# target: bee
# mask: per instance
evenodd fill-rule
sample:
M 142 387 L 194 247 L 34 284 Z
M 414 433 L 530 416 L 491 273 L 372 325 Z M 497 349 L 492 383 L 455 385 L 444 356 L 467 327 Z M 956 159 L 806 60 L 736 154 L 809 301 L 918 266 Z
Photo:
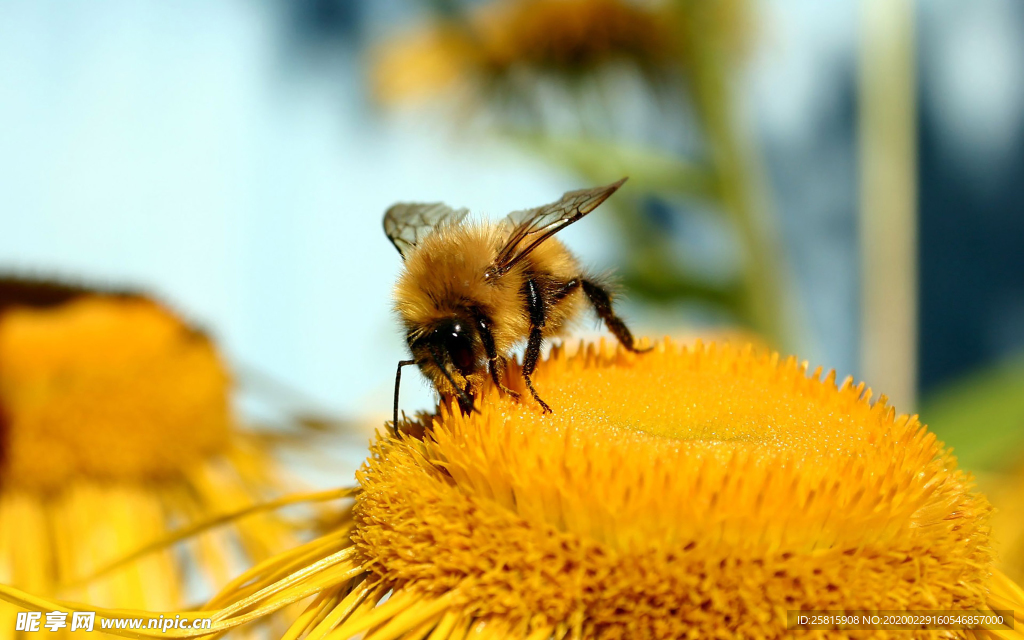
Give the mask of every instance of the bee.
M 562 335 L 588 302 L 625 349 L 641 353 L 628 327 L 613 311 L 611 295 L 599 279 L 585 271 L 555 234 L 593 211 L 623 184 L 626 178 L 605 186 L 567 192 L 556 202 L 536 208 L 512 212 L 499 223 L 467 221 L 468 209 L 454 209 L 442 203 L 398 203 L 388 209 L 383 220 L 384 231 L 405 262 L 394 291 L 395 310 L 401 321 L 412 359 L 399 361 L 396 373 L 393 426 L 397 430 L 399 393 L 402 368 L 415 363 L 443 398 L 457 398 L 463 413 L 472 412 L 474 397 L 488 376 L 502 392 L 518 398 L 517 393 L 501 384 L 508 359 L 515 346 L 526 343 L 522 369 L 525 385 L 545 413 L 552 410 L 539 395 L 531 379 L 545 339 Z

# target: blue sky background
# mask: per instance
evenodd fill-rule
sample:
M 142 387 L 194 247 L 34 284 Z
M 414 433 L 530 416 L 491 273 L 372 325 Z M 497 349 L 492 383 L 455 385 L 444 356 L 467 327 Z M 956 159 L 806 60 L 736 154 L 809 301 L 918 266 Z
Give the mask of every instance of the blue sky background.
M 381 232 L 380 215 L 398 200 L 443 200 L 493 215 L 546 202 L 579 185 L 571 176 L 486 138 L 459 137 L 428 114 L 383 114 L 367 99 L 361 44 L 409 17 L 402 2 L 257 1 L 0 0 L 0 268 L 137 286 L 157 293 L 215 334 L 233 359 L 268 372 L 338 411 L 388 414 L 395 362 L 404 354 L 388 301 L 400 260 Z M 1024 347 L 1024 265 L 1020 256 L 1024 113 L 1024 16 L 1015 0 L 982 0 L 968 5 L 945 0 L 920 7 L 922 190 L 922 238 L 931 243 L 922 253 L 922 381 L 930 385 Z M 738 80 L 743 110 L 765 158 L 787 252 L 804 357 L 847 374 L 858 372 L 855 86 L 857 2 L 763 1 L 755 4 L 762 21 L 749 64 Z M 594 222 L 565 232 L 568 244 L 599 268 L 615 265 L 605 225 Z M 642 331 L 662 328 L 665 318 L 634 304 L 627 312 Z M 430 394 L 410 379 L 403 392 L 403 407 L 426 407 Z

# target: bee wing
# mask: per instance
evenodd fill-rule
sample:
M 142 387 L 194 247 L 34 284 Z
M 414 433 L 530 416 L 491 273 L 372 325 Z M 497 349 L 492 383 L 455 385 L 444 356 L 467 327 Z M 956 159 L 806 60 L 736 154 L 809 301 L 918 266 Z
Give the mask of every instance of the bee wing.
M 444 224 L 456 224 L 462 221 L 469 213 L 468 209 L 454 209 L 442 203 L 398 203 L 388 209 L 383 220 L 384 231 L 404 259 L 409 251 L 420 241 L 438 227 Z
M 559 201 L 536 208 L 512 212 L 505 218 L 505 224 L 512 228 L 507 240 L 491 267 L 491 273 L 498 276 L 505 274 L 546 240 L 564 228 L 588 214 L 614 193 L 627 179 L 623 178 L 617 182 L 597 188 L 577 190 L 565 193 Z

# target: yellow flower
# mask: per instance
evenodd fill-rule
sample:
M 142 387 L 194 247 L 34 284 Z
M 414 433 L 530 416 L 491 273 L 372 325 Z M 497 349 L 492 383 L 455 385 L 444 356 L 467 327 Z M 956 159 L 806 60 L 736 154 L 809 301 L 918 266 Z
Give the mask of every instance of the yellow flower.
M 1008 576 L 1017 581 L 1024 581 L 1024 464 L 1019 464 L 1014 468 L 1001 472 L 979 473 L 979 484 L 989 497 L 995 509 L 992 525 L 1000 567 Z
M 484 86 L 523 73 L 579 74 L 594 70 L 608 63 L 627 61 L 648 72 L 664 67 L 679 50 L 670 23 L 674 16 L 665 7 L 626 0 L 502 0 L 487 4 L 463 21 L 442 22 L 387 42 L 380 48 L 374 72 L 375 92 L 383 102 L 393 102 L 430 96 L 468 85 Z
M 355 502 L 336 531 L 258 565 L 232 583 L 205 608 L 214 618 L 213 631 L 227 630 L 309 596 L 314 598 L 284 638 L 345 639 L 365 632 L 367 640 L 442 638 L 565 638 L 785 637 L 788 609 L 1024 609 L 1024 592 L 993 569 L 988 532 L 988 506 L 942 445 L 913 417 L 899 416 L 881 399 L 873 405 L 863 385 L 835 385 L 834 374 L 807 373 L 806 363 L 724 347 L 682 349 L 667 341 L 642 356 L 591 345 L 568 357 L 558 348 L 538 367 L 533 381 L 556 412 L 544 416 L 535 407 L 486 390 L 473 414 L 463 416 L 455 405 L 403 425 L 403 436 L 379 435 L 361 472 Z M 28 605 L 30 596 L 5 588 L 1 596 Z M 519 372 L 512 366 L 505 383 L 519 386 Z
M 263 513 L 237 522 L 231 528 L 197 537 L 186 554 L 153 553 L 73 589 L 67 588 L 188 523 L 211 518 L 263 501 L 288 484 L 277 471 L 261 438 L 239 432 L 230 408 L 230 378 L 211 340 L 158 303 L 139 295 L 101 292 L 46 282 L 3 278 L 0 286 L 0 581 L 41 594 L 87 598 L 102 605 L 132 608 L 169 608 L 183 605 L 185 573 L 194 572 L 209 583 L 222 586 L 238 569 L 239 560 L 255 561 L 294 544 L 291 526 Z M 14 636 L 14 609 L 0 607 L 0 639 Z

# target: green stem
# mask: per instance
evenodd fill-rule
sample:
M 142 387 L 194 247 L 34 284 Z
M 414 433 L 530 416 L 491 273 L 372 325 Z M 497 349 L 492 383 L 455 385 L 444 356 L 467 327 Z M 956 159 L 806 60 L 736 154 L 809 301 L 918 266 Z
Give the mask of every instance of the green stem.
M 782 286 L 781 253 L 772 227 L 763 209 L 765 199 L 756 197 L 753 180 L 761 175 L 755 155 L 741 140 L 737 132 L 737 125 L 729 82 L 729 52 L 724 49 L 720 22 L 706 12 L 714 10 L 717 3 L 704 0 L 679 0 L 685 32 L 682 36 L 694 103 L 706 137 L 710 163 L 715 177 L 718 199 L 738 231 L 742 245 L 747 252 L 743 265 L 744 283 L 742 299 L 743 315 L 749 318 L 754 328 L 776 347 L 787 348 L 792 337 L 787 335 Z

